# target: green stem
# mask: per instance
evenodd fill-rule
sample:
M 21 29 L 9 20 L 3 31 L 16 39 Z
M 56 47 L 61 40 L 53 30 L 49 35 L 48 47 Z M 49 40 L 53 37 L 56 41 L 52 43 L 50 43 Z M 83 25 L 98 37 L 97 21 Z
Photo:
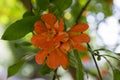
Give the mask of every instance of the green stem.
M 96 51 L 104 51 L 116 54 L 116 55 L 120 53 L 116 53 L 107 49 L 101 48 L 99 49 L 93 50 Z
M 88 49 L 89 47 L 89 52 L 90 52 L 95 63 L 98 73 L 100 80 L 104 80 L 102 78 L 102 76 L 99 69 L 97 62 L 93 53 L 95 52 L 93 51 L 92 51 L 91 47 L 87 42 Z
M 88 0 L 85 5 L 80 12 L 76 20 L 77 23 L 79 23 L 79 19 L 81 18 L 82 14 L 87 7 L 91 1 L 92 0 Z
M 59 78 L 57 74 L 57 68 L 54 72 L 53 79 L 51 80 L 56 80 L 56 78 L 59 80 Z
M 115 59 L 119 61 L 120 61 L 120 59 L 117 58 L 113 56 L 109 55 L 98 55 L 101 56 L 107 56 Z
M 76 50 L 74 50 L 74 55 L 77 61 L 76 76 L 76 80 L 84 80 L 84 71 L 83 70 L 82 61 L 81 61 L 79 52 Z

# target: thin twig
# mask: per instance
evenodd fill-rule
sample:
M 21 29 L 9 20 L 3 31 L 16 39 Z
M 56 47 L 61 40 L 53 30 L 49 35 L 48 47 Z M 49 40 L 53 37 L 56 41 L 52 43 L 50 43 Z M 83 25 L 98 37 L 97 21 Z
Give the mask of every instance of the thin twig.
M 54 72 L 53 79 L 51 80 L 55 80 L 57 78 L 59 80 L 59 78 L 57 74 L 57 68 Z
M 53 79 L 51 80 L 55 80 L 56 78 L 57 68 L 54 72 Z
M 107 56 L 117 60 L 120 61 L 120 59 L 117 58 L 113 56 L 109 55 L 98 55 L 101 56 Z
M 76 23 L 78 23 L 80 18 L 81 18 L 82 14 L 87 7 L 91 1 L 92 0 L 88 0 L 85 5 L 80 12 L 77 18 L 76 19 Z
M 90 45 L 87 43 L 87 45 L 91 54 L 96 66 L 100 80 L 104 80 L 102 78 L 102 76 L 99 69 L 97 62 L 94 55 Z
M 31 1 L 32 0 L 20 0 L 28 11 L 31 12 L 32 12 L 32 8 L 33 8 Z
M 113 67 L 110 61 L 104 56 L 102 56 L 108 63 L 110 66 L 113 71 Z

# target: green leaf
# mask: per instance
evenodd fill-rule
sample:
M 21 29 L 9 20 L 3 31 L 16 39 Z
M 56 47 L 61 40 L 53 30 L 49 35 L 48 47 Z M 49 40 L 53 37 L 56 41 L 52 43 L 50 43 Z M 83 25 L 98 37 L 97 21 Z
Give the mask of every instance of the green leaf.
M 33 45 L 29 42 L 26 41 L 22 42 L 17 42 L 14 44 L 16 48 L 21 47 L 23 47 L 21 46 L 25 47 Z
M 75 22 L 77 17 L 78 17 L 82 8 L 78 1 L 76 1 L 76 3 L 72 6 L 71 10 L 72 8 L 71 13 L 73 17 L 73 21 Z
M 23 14 L 23 18 L 31 16 L 34 16 L 34 13 L 28 11 Z
M 69 52 L 71 53 L 68 53 L 69 65 L 73 67 L 77 66 L 76 65 L 76 62 L 75 57 L 73 52 Z
M 38 19 L 39 21 L 39 17 L 33 16 L 28 16 L 30 17 L 26 17 L 18 21 L 17 21 L 9 26 L 6 30 L 2 36 L 2 39 L 7 40 L 15 40 L 19 39 L 23 37 L 30 32 L 32 32 L 34 28 L 34 24 Z
M 14 75 L 18 72 L 25 62 L 24 60 L 20 60 L 20 61 L 14 64 L 8 68 L 8 77 L 10 77 Z
M 37 4 L 37 6 L 41 9 L 39 10 L 44 10 L 48 8 L 49 4 L 49 0 L 36 0 Z
M 120 80 L 120 71 L 116 69 L 114 71 L 113 69 L 114 76 L 114 80 Z
M 45 75 L 51 72 L 52 71 L 54 70 L 50 68 L 45 64 L 43 64 L 40 69 L 40 74 L 44 76 Z
M 54 4 L 58 9 L 61 13 L 62 12 L 69 7 L 70 7 L 71 3 L 72 5 L 72 0 L 52 0 L 52 4 L 53 2 Z
M 84 74 L 82 62 L 80 58 L 80 53 L 76 50 L 74 50 L 74 54 L 77 61 L 76 76 L 76 80 L 84 80 Z

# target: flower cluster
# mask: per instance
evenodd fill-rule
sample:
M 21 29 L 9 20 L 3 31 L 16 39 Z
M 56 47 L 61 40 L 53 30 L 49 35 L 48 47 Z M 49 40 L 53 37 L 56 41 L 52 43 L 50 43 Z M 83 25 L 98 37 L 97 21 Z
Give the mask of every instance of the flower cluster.
M 84 23 L 82 23 L 72 26 L 72 27 L 69 31 L 65 32 L 64 30 L 64 26 L 63 19 L 58 20 L 57 21 L 56 16 L 52 15 L 54 14 L 48 13 L 50 14 L 45 14 L 41 16 L 41 20 L 36 22 L 34 26 L 35 35 L 31 38 L 31 41 L 34 46 L 38 47 L 42 48 L 41 49 L 36 55 L 35 59 L 38 64 L 43 64 L 44 62 L 45 61 L 48 66 L 53 69 L 55 69 L 59 66 L 61 65 L 64 69 L 65 69 L 68 63 L 67 52 L 71 50 L 73 48 L 77 49 L 78 50 L 82 50 L 84 51 L 88 49 L 81 44 L 85 42 L 87 43 L 91 40 L 90 39 L 88 35 L 82 33 L 84 32 L 84 31 L 88 29 L 88 25 Z

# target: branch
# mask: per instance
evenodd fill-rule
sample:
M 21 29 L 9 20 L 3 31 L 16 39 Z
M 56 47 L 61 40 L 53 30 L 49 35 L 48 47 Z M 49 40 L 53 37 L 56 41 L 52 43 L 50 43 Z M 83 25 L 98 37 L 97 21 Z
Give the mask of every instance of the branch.
M 31 12 L 32 12 L 32 5 L 31 0 L 20 0 L 28 11 Z
M 77 24 L 79 20 L 81 18 L 82 14 L 87 7 L 91 1 L 92 0 L 88 0 L 85 5 L 80 12 L 76 20 Z
M 98 55 L 101 56 L 107 56 L 117 60 L 120 61 L 120 59 L 117 58 L 113 56 L 109 55 Z
M 57 68 L 54 72 L 53 79 L 51 80 L 56 80 L 56 78 L 59 80 L 59 76 L 57 74 Z
M 89 52 L 90 52 L 95 63 L 98 73 L 100 80 L 104 80 L 102 78 L 102 76 L 99 69 L 97 62 L 93 53 L 95 52 L 93 51 L 92 51 L 91 47 L 87 42 L 88 49 L 89 47 Z

